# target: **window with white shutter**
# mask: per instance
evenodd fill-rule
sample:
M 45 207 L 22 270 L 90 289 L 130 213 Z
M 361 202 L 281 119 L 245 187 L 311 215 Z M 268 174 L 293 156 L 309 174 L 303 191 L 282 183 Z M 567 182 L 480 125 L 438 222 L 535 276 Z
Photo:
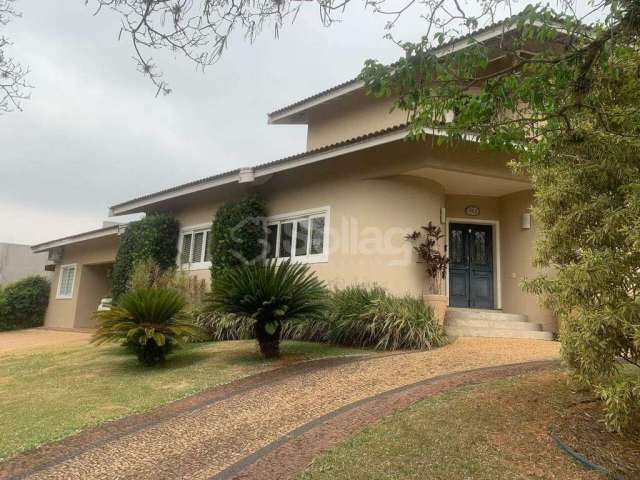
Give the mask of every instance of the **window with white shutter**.
M 204 226 L 201 225 L 196 227 L 190 227 L 182 229 L 179 247 L 180 254 L 179 265 L 184 269 L 195 270 L 206 269 L 211 266 L 210 245 L 210 225 Z

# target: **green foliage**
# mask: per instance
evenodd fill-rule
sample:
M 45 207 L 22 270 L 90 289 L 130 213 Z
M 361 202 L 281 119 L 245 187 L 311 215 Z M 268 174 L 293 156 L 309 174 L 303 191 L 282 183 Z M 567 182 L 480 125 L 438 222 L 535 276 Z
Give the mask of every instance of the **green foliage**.
M 409 296 L 397 297 L 389 294 L 380 287 L 354 286 L 335 291 L 332 296 L 331 307 L 328 318 L 328 339 L 333 343 L 350 346 L 371 347 L 380 350 L 415 349 L 428 349 L 442 345 L 446 342 L 446 338 L 437 323 L 432 310 L 420 299 Z
M 434 225 L 430 220 L 427 225 L 421 227 L 421 231 L 415 231 L 405 236 L 405 239 L 413 243 L 414 249 L 425 272 L 427 277 L 427 285 L 430 292 L 437 294 L 442 293 L 442 280 L 445 278 L 449 261 L 448 256 L 440 251 L 440 245 L 444 236 L 440 227 Z
M 606 409 L 605 420 L 606 424 L 612 429 L 618 431 L 629 430 L 640 425 L 640 411 L 637 407 L 640 402 L 640 375 L 635 378 L 625 378 L 621 376 L 615 379 L 609 384 L 605 386 L 598 386 L 596 391 L 604 401 Z
M 281 334 L 281 339 L 286 339 L 323 342 L 346 346 L 366 347 L 381 350 L 412 349 L 428 349 L 443 345 L 447 340 L 437 323 L 432 312 L 420 299 L 411 297 L 397 297 L 390 295 L 380 287 L 353 286 L 331 292 L 326 308 L 320 316 L 293 319 L 283 324 Z M 200 317 L 199 324 L 208 330 L 211 340 L 228 340 L 255 338 L 254 323 L 252 318 L 235 315 L 224 315 L 214 311 Z
M 263 220 L 266 215 L 265 201 L 255 193 L 240 200 L 227 202 L 218 210 L 212 224 L 210 248 L 212 263 L 211 271 L 214 281 L 222 270 L 248 263 L 263 259 L 263 249 L 266 236 Z
M 174 266 L 167 269 L 162 269 L 154 259 L 150 258 L 135 262 L 130 278 L 128 286 L 129 289 L 155 288 L 174 289 L 180 292 L 186 300 L 188 310 L 197 310 L 201 303 L 207 290 L 205 281 L 178 269 Z
M 545 274 L 525 283 L 526 288 L 540 296 L 561 322 L 562 357 L 576 379 L 603 395 L 608 414 L 605 419 L 611 428 L 621 429 L 639 415 L 640 401 L 629 378 L 619 376 L 619 358 L 640 369 L 640 152 L 640 8 L 637 0 L 598 3 L 600 23 L 587 25 L 575 20 L 569 7 L 563 15 L 541 6 L 528 7 L 510 22 L 514 28 L 500 47 L 504 56 L 499 69 L 487 69 L 493 50 L 480 42 L 449 55 L 437 57 L 429 37 L 416 44 L 404 43 L 405 57 L 390 67 L 370 60 L 361 74 L 371 94 L 397 98 L 396 106 L 408 112 L 414 138 L 423 139 L 432 128 L 447 134 L 438 141 L 453 143 L 474 137 L 481 146 L 517 153 L 512 165 L 517 173 L 531 177 L 536 197 L 533 212 L 540 234 L 536 263 Z M 519 48 L 532 52 L 521 56 Z
M 640 377 L 640 297 L 640 189 L 640 143 L 585 127 L 580 141 L 556 141 L 544 159 L 530 158 L 526 166 L 537 179 L 536 203 L 532 213 L 546 226 L 538 243 L 537 264 L 543 267 L 553 267 L 556 273 L 531 280 L 525 285 L 529 290 L 542 296 L 562 324 L 562 355 L 566 364 L 580 383 L 594 388 L 606 401 L 608 426 L 617 430 L 626 425 L 621 416 L 626 415 L 629 426 L 640 414 L 640 396 L 631 394 L 638 389 L 627 378 L 618 376 L 620 357 L 634 365 Z
M 50 283 L 46 278 L 39 276 L 31 276 L 8 285 L 4 288 L 0 288 L 0 330 L 8 330 L 37 327 L 43 324 L 50 293 Z
M 255 334 L 264 358 L 278 357 L 280 337 L 283 324 L 289 321 L 311 321 L 321 316 L 326 308 L 327 289 L 306 264 L 286 262 L 278 265 L 274 259 L 263 263 L 246 264 L 222 270 L 212 286 L 212 290 L 207 301 L 207 311 L 250 318 L 254 321 Z
M 223 314 L 216 311 L 201 312 L 195 316 L 194 323 L 205 331 L 209 340 L 217 341 L 238 340 L 243 340 L 255 338 L 255 320 L 250 317 L 239 316 L 230 314 Z
M 113 298 L 117 301 L 127 290 L 135 263 L 152 258 L 162 270 L 174 267 L 176 262 L 179 231 L 178 222 L 172 217 L 162 214 L 152 214 L 138 221 L 129 223 L 120 238 L 119 246 L 113 270 L 112 281 Z
M 92 339 L 94 343 L 101 344 L 107 342 L 124 342 L 136 353 L 140 362 L 147 365 L 152 365 L 161 362 L 174 346 L 178 346 L 187 341 L 199 339 L 203 336 L 203 332 L 189 321 L 184 311 L 186 306 L 184 298 L 177 290 L 157 288 L 131 289 L 121 297 L 118 303 L 109 310 L 96 312 L 95 317 L 98 323 L 98 328 Z

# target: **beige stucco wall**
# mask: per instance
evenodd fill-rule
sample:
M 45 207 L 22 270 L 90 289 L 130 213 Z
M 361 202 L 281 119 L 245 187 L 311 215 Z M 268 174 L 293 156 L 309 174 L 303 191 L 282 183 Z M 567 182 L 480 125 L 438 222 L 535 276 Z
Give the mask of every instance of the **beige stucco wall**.
M 366 96 L 364 91 L 360 90 L 343 97 L 339 101 L 326 103 L 315 108 L 309 114 L 307 137 L 307 149 L 309 150 L 393 126 L 406 123 L 407 117 L 406 113 L 397 109 L 391 111 L 394 103 L 391 99 Z
M 74 328 L 90 328 L 95 326 L 95 322 L 93 316 L 102 298 L 109 296 L 111 289 L 111 272 L 112 264 L 103 264 L 99 265 L 82 265 L 80 279 L 80 284 L 78 290 Z
M 93 325 L 89 316 L 97 307 L 96 297 L 103 294 L 105 284 L 95 278 L 96 270 L 92 270 L 86 266 L 113 263 L 117 252 L 118 238 L 115 234 L 111 236 L 100 238 L 65 246 L 64 253 L 61 263 L 57 266 L 51 281 L 51 289 L 49 302 L 44 323 L 46 327 L 65 328 L 80 328 Z M 76 274 L 72 299 L 56 299 L 61 265 L 76 264 Z M 91 303 L 95 304 L 92 309 L 88 308 Z
M 518 284 L 521 278 L 535 274 L 531 261 L 535 230 L 520 229 L 520 217 L 530 206 L 531 192 L 521 192 L 500 198 L 447 194 L 444 186 L 428 178 L 416 176 L 415 172 L 424 167 L 435 167 L 452 171 L 488 174 L 501 178 L 510 176 L 504 157 L 479 151 L 472 147 L 445 148 L 428 143 L 396 142 L 282 172 L 251 184 L 234 184 L 165 203 L 155 209 L 173 214 L 184 228 L 210 223 L 220 205 L 229 200 L 239 198 L 249 192 L 260 192 L 266 200 L 269 215 L 278 215 L 325 207 L 330 209 L 329 261 L 310 265 L 330 286 L 344 286 L 356 283 L 379 284 L 398 294 L 422 294 L 424 284 L 424 275 L 404 235 L 431 221 L 439 225 L 441 207 L 446 207 L 447 217 L 465 219 L 465 206 L 474 205 L 480 207 L 480 214 L 473 219 L 498 222 L 500 231 L 502 306 L 505 312 L 524 313 L 553 330 L 553 318 L 538 306 L 536 298 L 521 291 Z M 105 286 L 97 268 L 86 266 L 114 262 L 117 248 L 117 237 L 68 246 L 62 263 L 78 263 L 78 269 L 73 300 L 55 300 L 59 271 L 54 275 L 51 300 L 46 322 L 49 326 L 73 327 L 89 325 L 87 312 L 94 310 Z M 209 269 L 189 272 L 200 279 L 210 281 Z
M 499 220 L 500 216 L 500 202 L 498 198 L 494 197 L 463 195 L 447 195 L 446 200 L 446 212 L 448 218 L 470 218 L 489 220 Z M 479 215 L 474 217 L 470 217 L 464 212 L 467 206 L 475 206 L 479 208 Z
M 529 212 L 533 197 L 531 189 L 499 197 L 483 197 L 464 195 L 446 195 L 447 218 L 480 222 L 486 220 L 497 225 L 499 232 L 499 242 L 500 279 L 495 278 L 496 299 L 497 301 L 497 289 L 501 288 L 501 307 L 504 312 L 526 314 L 531 321 L 542 324 L 545 330 L 556 330 L 556 322 L 548 310 L 540 306 L 536 297 L 523 291 L 520 285 L 522 279 L 534 277 L 537 271 L 532 264 L 537 227 L 534 220 L 531 229 L 521 229 L 521 214 Z M 478 216 L 468 216 L 464 210 L 471 205 L 479 207 L 480 212 Z M 494 269 L 497 277 L 499 268 L 496 262 Z M 498 257 L 493 253 L 497 262 Z
M 500 220 L 502 240 L 502 295 L 503 307 L 506 312 L 523 313 L 529 316 L 530 320 L 542 324 L 546 330 L 556 331 L 556 322 L 550 311 L 540 306 L 538 298 L 531 294 L 524 292 L 520 286 L 522 279 L 535 277 L 537 272 L 532 263 L 535 250 L 535 242 L 538 226 L 533 218 L 531 229 L 521 229 L 521 214 L 529 212 L 533 199 L 532 191 L 524 191 L 501 197 L 500 202 L 501 213 Z
M 538 306 L 536 298 L 519 289 L 519 279 L 535 274 L 531 261 L 535 230 L 520 229 L 520 218 L 531 202 L 531 193 L 527 191 L 500 197 L 447 195 L 440 184 L 429 179 L 409 176 L 405 174 L 425 166 L 508 177 L 510 173 L 505 164 L 507 159 L 490 153 L 481 153 L 470 147 L 448 148 L 410 142 L 397 142 L 281 173 L 260 185 L 250 187 L 237 185 L 218 196 L 214 194 L 203 195 L 169 210 L 186 227 L 210 222 L 220 204 L 231 198 L 238 198 L 249 191 L 258 191 L 266 198 L 270 216 L 330 206 L 330 251 L 328 263 L 313 264 L 312 269 L 330 285 L 342 286 L 354 283 L 378 283 L 396 293 L 421 294 L 424 283 L 422 272 L 403 236 L 431 220 L 439 225 L 440 207 L 446 206 L 447 218 L 482 220 L 497 222 L 500 230 L 500 243 L 502 307 L 505 312 L 524 313 L 551 330 L 554 325 L 551 315 Z M 469 205 L 479 206 L 480 215 L 468 218 L 463 209 Z M 209 281 L 209 270 L 190 272 Z

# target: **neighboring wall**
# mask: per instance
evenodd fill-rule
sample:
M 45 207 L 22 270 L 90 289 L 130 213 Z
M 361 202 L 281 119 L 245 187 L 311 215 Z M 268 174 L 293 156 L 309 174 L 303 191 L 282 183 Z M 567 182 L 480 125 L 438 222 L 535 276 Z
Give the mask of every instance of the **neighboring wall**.
M 0 285 L 8 284 L 32 275 L 41 275 L 50 278 L 50 273 L 45 271 L 44 267 L 47 261 L 47 253 L 33 253 L 30 246 L 26 245 L 4 243 L 0 243 Z
M 59 328 L 79 328 L 93 326 L 91 315 L 96 309 L 101 298 L 109 293 L 110 283 L 107 277 L 107 269 L 115 260 L 118 244 L 118 236 L 114 234 L 110 236 L 77 243 L 65 246 L 62 261 L 57 266 L 52 278 L 49 304 L 45 318 L 45 326 Z M 56 299 L 61 265 L 76 264 L 76 271 L 72 299 Z

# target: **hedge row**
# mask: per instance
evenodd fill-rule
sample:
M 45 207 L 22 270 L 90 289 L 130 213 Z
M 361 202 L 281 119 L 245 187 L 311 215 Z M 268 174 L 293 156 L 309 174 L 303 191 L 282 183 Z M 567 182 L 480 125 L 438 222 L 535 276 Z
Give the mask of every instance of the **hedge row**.
M 138 221 L 129 223 L 121 237 L 112 275 L 112 292 L 114 300 L 118 298 L 128 289 L 129 280 L 135 264 L 142 261 L 153 260 L 162 270 L 175 267 L 179 232 L 179 225 L 176 219 L 164 214 L 152 214 Z
M 210 249 L 212 261 L 211 273 L 214 281 L 217 273 L 224 269 L 236 266 L 262 258 L 263 252 L 263 245 L 266 237 L 264 223 L 266 215 L 266 208 L 264 200 L 258 194 L 251 194 L 239 200 L 227 202 L 221 206 L 217 212 L 212 224 Z
M 8 285 L 4 288 L 0 287 L 0 331 L 5 330 L 11 330 L 41 326 L 43 323 L 46 310 L 48 304 L 50 289 L 50 283 L 46 278 L 39 276 L 32 276 Z

